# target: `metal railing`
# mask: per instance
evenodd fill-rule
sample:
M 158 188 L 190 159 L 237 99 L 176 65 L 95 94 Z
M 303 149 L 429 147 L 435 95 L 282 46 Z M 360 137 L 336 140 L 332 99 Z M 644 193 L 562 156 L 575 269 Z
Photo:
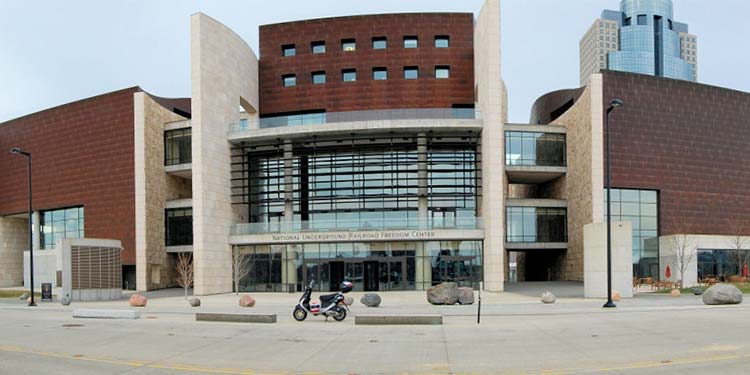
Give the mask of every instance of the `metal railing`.
M 482 229 L 483 225 L 482 219 L 477 217 L 465 217 L 452 219 L 388 219 L 340 221 L 305 221 L 262 223 L 244 223 L 232 225 L 230 229 L 231 235 L 247 235 L 271 233 L 327 232 L 340 231 L 362 231 L 385 230 L 420 230 L 453 229 L 463 230 Z
M 479 111 L 473 108 L 429 108 L 427 109 L 404 109 L 337 112 L 317 113 L 271 117 L 250 120 L 245 118 L 238 123 L 230 124 L 228 131 L 231 133 L 251 130 L 295 126 L 314 125 L 319 124 L 387 120 L 407 120 L 430 119 L 481 119 Z

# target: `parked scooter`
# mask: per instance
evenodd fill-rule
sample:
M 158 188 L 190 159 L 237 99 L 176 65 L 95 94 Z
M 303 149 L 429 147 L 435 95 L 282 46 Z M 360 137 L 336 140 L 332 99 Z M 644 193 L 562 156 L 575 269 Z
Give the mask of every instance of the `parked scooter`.
M 344 302 L 345 298 L 344 294 L 348 293 L 352 290 L 353 286 L 352 282 L 345 281 L 340 284 L 340 290 L 338 293 L 319 296 L 320 302 L 314 301 L 311 302 L 312 288 L 315 282 L 313 279 L 306 287 L 303 294 L 294 310 L 293 315 L 294 319 L 298 321 L 304 321 L 309 313 L 315 316 L 323 315 L 327 318 L 332 317 L 337 321 L 343 321 L 346 317 L 348 308 Z

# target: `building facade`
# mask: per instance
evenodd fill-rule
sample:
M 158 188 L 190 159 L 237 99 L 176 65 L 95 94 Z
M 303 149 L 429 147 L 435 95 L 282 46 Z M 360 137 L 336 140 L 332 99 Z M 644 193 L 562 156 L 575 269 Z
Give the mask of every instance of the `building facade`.
M 674 21 L 672 0 L 621 0 L 619 11 L 605 10 L 580 41 L 580 76 L 582 85 L 586 85 L 590 76 L 602 69 L 630 72 L 684 80 L 697 81 L 697 37 L 689 33 L 688 25 Z

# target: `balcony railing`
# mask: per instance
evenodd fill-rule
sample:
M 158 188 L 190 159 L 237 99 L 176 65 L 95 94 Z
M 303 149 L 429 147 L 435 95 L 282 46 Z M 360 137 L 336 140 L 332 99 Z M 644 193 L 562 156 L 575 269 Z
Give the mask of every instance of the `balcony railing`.
M 272 233 L 324 232 L 343 231 L 402 230 L 413 230 L 457 229 L 462 230 L 483 229 L 482 219 L 475 217 L 465 217 L 447 220 L 437 219 L 401 219 L 346 221 L 307 221 L 260 223 L 245 223 L 233 225 L 230 230 L 232 235 L 248 235 Z
M 479 111 L 473 108 L 430 108 L 428 109 L 410 109 L 376 110 L 340 112 L 315 113 L 272 117 L 268 117 L 255 120 L 242 120 L 238 123 L 230 124 L 229 133 L 240 132 L 255 129 L 260 129 L 333 123 L 357 122 L 362 121 L 399 120 L 438 119 L 477 119 L 481 117 Z

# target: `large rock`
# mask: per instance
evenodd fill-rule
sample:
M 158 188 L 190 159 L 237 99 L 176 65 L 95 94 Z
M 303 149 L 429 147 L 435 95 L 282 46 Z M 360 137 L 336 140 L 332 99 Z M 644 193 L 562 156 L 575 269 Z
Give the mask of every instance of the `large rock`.
M 613 291 L 612 294 L 612 299 L 614 302 L 618 302 L 621 301 L 621 295 L 619 291 Z
M 253 297 L 252 297 L 248 295 L 245 295 L 241 297 L 239 301 L 239 305 L 242 307 L 254 307 L 256 302 Z
M 464 305 L 470 305 L 474 303 L 474 289 L 472 288 L 466 287 L 462 287 L 460 288 L 459 289 L 459 301 L 458 299 L 459 304 Z
M 201 306 L 201 302 L 199 298 L 195 297 L 189 299 L 189 303 L 191 307 L 199 307 Z
M 736 286 L 729 284 L 717 284 L 712 286 L 705 291 L 702 297 L 704 304 L 711 305 L 738 304 L 742 303 L 743 298 L 742 293 Z
M 460 292 L 456 283 L 452 282 L 446 282 L 432 287 L 427 290 L 427 298 L 428 302 L 434 305 L 455 305 L 459 300 Z
M 556 297 L 553 293 L 549 291 L 545 291 L 541 296 L 540 298 L 541 302 L 547 304 L 551 304 L 556 302 Z
M 146 297 L 139 294 L 133 294 L 129 299 L 129 305 L 132 307 L 145 307 L 147 303 L 147 299 Z
M 21 300 L 27 300 L 30 296 L 29 292 L 25 292 L 18 298 Z
M 691 288 L 691 290 L 694 295 L 702 295 L 704 293 L 704 289 L 700 287 L 695 287 Z
M 352 306 L 354 302 L 354 298 L 352 297 L 347 296 L 344 300 L 344 304 L 348 306 Z
M 372 293 L 367 293 L 363 295 L 363 296 L 360 300 L 361 303 L 368 307 L 377 307 L 381 304 L 382 300 L 380 296 L 378 294 Z
M 679 297 L 681 296 L 681 292 L 680 289 L 673 289 L 671 292 L 671 296 L 674 297 Z
M 64 294 L 60 300 L 60 301 L 63 306 L 67 306 L 71 304 L 72 300 L 69 294 Z

